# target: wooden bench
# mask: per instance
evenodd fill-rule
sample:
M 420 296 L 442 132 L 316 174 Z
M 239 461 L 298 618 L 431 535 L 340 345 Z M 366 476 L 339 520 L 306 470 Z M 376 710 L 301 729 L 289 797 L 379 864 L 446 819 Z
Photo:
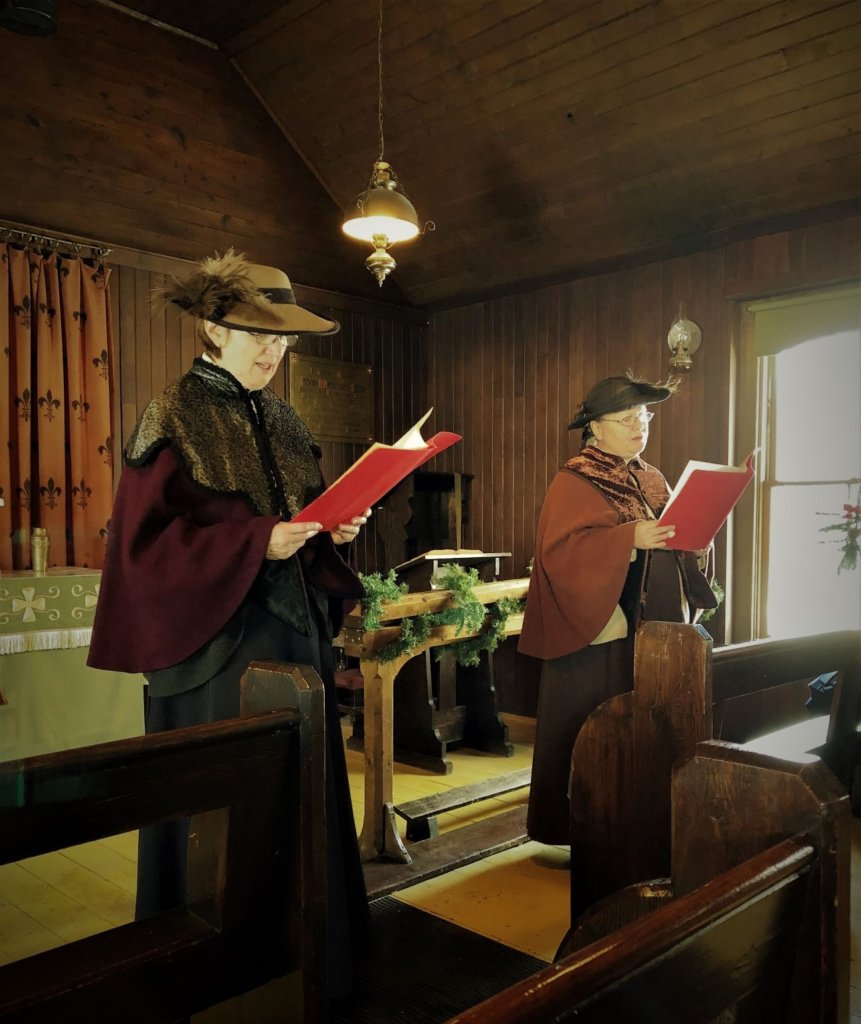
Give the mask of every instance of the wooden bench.
M 763 640 L 718 648 L 713 656 L 714 737 L 744 744 L 752 749 L 790 757 L 811 753 L 822 757 L 851 794 L 858 757 L 858 726 L 861 721 L 861 631 L 843 631 L 828 634 L 778 640 Z M 812 715 L 804 707 L 809 681 L 825 672 L 838 672 L 829 714 Z M 728 721 L 736 704 L 748 710 L 744 724 Z
M 604 702 L 589 717 L 577 737 L 572 753 L 571 792 L 571 821 L 572 921 L 600 898 L 638 880 L 668 874 L 670 863 L 670 784 L 673 766 L 692 756 L 697 743 L 714 737 L 713 709 L 726 701 L 832 670 L 840 671 L 840 683 L 832 705 L 828 741 L 821 754 L 845 785 L 851 775 L 856 726 L 861 715 L 861 659 L 857 633 L 847 632 L 795 640 L 738 645 L 713 652 L 711 637 L 700 627 L 651 621 L 639 630 L 635 644 L 634 689 Z
M 0 863 L 12 862 L 174 818 L 193 815 L 188 850 L 188 904 L 0 967 L 0 1019 L 11 1024 L 48 1024 L 73 1021 L 171 1022 L 293 971 L 299 971 L 297 997 L 306 1022 L 324 1020 L 326 894 L 323 699 L 322 683 L 311 670 L 300 666 L 252 665 L 243 681 L 242 718 L 0 764 Z
M 531 768 L 526 768 L 468 785 L 452 788 L 432 795 L 394 806 L 395 813 L 407 821 L 406 835 L 408 840 L 418 841 L 439 836 L 438 815 L 530 786 Z
M 451 1024 L 536 1024 L 575 1019 L 579 1022 L 671 1021 L 675 1024 L 714 1024 L 717 1020 L 745 1024 L 840 1024 L 849 1018 L 848 799 L 824 764 L 792 765 L 718 743 L 703 743 L 673 778 L 673 876 L 639 885 L 640 906 L 625 892 L 607 898 L 597 910 L 605 925 L 622 906 L 630 919 L 534 975 L 452 1019 Z M 649 888 L 668 889 L 674 897 L 648 912 Z

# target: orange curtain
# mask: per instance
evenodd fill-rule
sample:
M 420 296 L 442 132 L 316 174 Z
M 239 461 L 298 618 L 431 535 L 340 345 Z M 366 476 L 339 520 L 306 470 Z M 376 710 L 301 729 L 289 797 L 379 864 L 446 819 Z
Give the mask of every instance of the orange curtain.
M 0 244 L 0 326 L 3 348 L 0 369 L 0 450 L 8 454 L 0 463 L 0 569 L 30 569 L 30 535 L 34 526 L 46 527 L 50 541 L 48 565 L 101 568 L 112 502 L 112 444 L 111 318 L 107 282 L 110 271 L 83 260 Z

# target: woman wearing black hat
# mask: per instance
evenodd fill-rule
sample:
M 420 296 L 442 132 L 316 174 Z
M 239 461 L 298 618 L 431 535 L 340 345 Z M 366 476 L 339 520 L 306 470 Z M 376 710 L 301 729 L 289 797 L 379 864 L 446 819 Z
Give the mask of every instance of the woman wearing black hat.
M 286 349 L 302 334 L 334 334 L 340 326 L 297 305 L 287 275 L 275 268 L 252 264 L 232 251 L 204 261 L 186 280 L 171 283 L 162 294 L 196 320 L 204 352 L 182 378 L 149 403 L 128 442 L 111 522 L 89 657 L 90 666 L 146 675 L 145 720 L 147 734 L 239 716 L 239 680 L 251 660 L 304 663 L 315 667 L 326 687 L 327 737 L 327 813 L 330 994 L 343 995 L 350 987 L 351 937 L 364 932 L 367 908 L 334 690 L 332 638 L 348 605 L 363 595 L 362 585 L 347 561 L 349 546 L 367 517 L 361 515 L 328 534 L 319 523 L 291 523 L 290 519 L 323 490 L 317 443 L 294 409 L 268 388 Z M 187 822 L 174 822 L 140 831 L 136 916 L 145 917 L 185 902 Z
M 569 428 L 583 428 L 582 452 L 568 461 L 549 486 L 538 524 L 535 556 L 518 650 L 543 660 L 527 828 L 531 839 L 550 844 L 568 844 L 570 824 L 568 789 L 571 753 L 577 733 L 592 710 L 612 696 L 632 688 L 634 632 L 642 620 L 693 621 L 692 609 L 714 607 L 715 598 L 694 554 L 664 550 L 674 527 L 656 522 L 670 495 L 664 475 L 640 459 L 649 437 L 650 406 L 667 400 L 677 387 L 676 381 L 653 385 L 628 375 L 608 378 L 593 386 Z

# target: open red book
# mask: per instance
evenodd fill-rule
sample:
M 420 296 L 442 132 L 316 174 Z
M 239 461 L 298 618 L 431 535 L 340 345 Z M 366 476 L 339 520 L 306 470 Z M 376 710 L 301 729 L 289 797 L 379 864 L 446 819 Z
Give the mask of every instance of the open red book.
M 440 452 L 461 440 L 461 436 L 450 432 L 439 432 L 425 442 L 420 429 L 431 414 L 432 408 L 405 434 L 392 445 L 375 443 L 322 494 L 293 518 L 292 522 L 320 522 L 325 530 L 331 530 L 363 513 L 413 471 Z
M 682 550 L 702 550 L 710 545 L 754 475 L 753 460 L 756 452 L 752 452 L 741 466 L 736 467 L 689 460 L 660 517 L 660 522 L 675 526 L 675 536 L 667 542 L 667 547 Z

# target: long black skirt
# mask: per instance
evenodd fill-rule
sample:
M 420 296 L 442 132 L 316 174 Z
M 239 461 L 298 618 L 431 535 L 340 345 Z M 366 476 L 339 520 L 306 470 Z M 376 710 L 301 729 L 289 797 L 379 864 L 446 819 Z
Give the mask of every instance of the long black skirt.
M 527 815 L 527 831 L 530 839 L 547 844 L 570 845 L 570 806 L 568 794 L 572 750 L 578 733 L 593 710 L 614 695 L 631 690 L 633 685 L 633 638 L 630 637 L 588 647 L 574 653 L 544 662 L 542 668 L 530 792 Z
M 547 844 L 570 844 L 570 806 L 568 798 L 572 750 L 578 733 L 593 710 L 613 696 L 633 689 L 634 634 L 636 625 L 643 621 L 689 622 L 687 603 L 683 601 L 678 567 L 673 551 L 656 550 L 650 551 L 648 561 L 639 558 L 630 568 L 620 602 L 628 617 L 629 633 L 625 638 L 585 648 L 560 658 L 544 661 L 542 668 L 527 824 L 529 838 Z
M 369 915 L 352 809 L 334 682 L 334 658 L 332 646 L 315 624 L 313 635 L 307 638 L 257 605 L 251 604 L 242 641 L 225 666 L 207 682 L 183 693 L 162 697 L 145 696 L 145 722 L 147 734 L 238 717 L 240 704 L 240 680 L 251 661 L 288 662 L 311 665 L 324 681 L 327 749 L 326 796 L 328 864 L 328 988 L 331 999 L 351 992 L 355 954 L 366 943 Z M 187 819 L 140 830 L 136 919 L 140 919 L 186 903 L 186 853 L 189 823 Z

